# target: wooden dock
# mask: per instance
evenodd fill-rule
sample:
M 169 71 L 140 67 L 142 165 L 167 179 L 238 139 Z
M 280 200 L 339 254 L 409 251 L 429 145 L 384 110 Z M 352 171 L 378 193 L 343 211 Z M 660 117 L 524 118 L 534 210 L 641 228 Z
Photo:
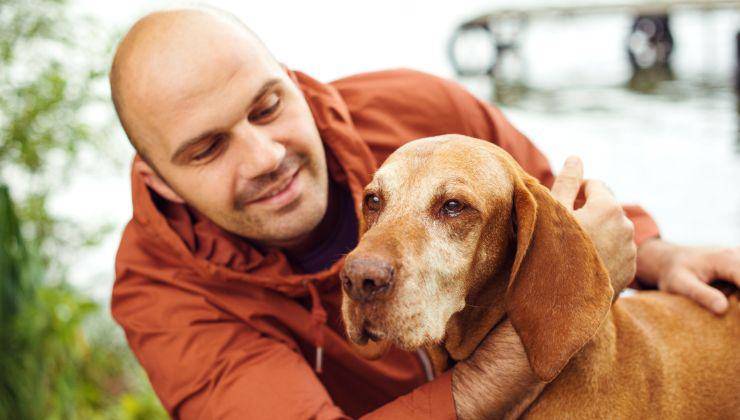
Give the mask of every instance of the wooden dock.
M 672 0 L 670 1 L 626 2 L 603 3 L 587 5 L 555 5 L 538 7 L 534 6 L 528 6 L 496 9 L 490 12 L 478 16 L 462 24 L 477 24 L 493 20 L 508 19 L 515 17 L 531 19 L 535 18 L 561 16 L 574 16 L 592 14 L 604 14 L 625 13 L 635 15 L 650 15 L 665 14 L 677 11 L 690 10 L 709 11 L 723 9 L 740 9 L 740 1 L 734 0 Z
M 692 11 L 740 10 L 740 0 L 672 0 L 670 1 L 637 1 L 607 2 L 594 4 L 527 6 L 495 9 L 487 13 L 479 15 L 460 24 L 453 34 L 448 45 L 448 56 L 456 72 L 461 76 L 486 74 L 493 75 L 502 56 L 518 49 L 520 34 L 525 28 L 540 19 L 593 15 L 626 14 L 634 17 L 634 21 L 626 48 L 630 63 L 636 70 L 663 66 L 668 66 L 674 42 L 671 33 L 669 17 L 673 12 Z M 473 52 L 464 46 L 466 38 L 478 38 L 478 46 L 482 41 L 490 45 L 486 48 Z M 469 65 L 470 60 L 465 60 L 465 55 L 472 58 L 487 56 L 485 62 Z M 740 61 L 740 34 L 738 40 L 738 57 Z

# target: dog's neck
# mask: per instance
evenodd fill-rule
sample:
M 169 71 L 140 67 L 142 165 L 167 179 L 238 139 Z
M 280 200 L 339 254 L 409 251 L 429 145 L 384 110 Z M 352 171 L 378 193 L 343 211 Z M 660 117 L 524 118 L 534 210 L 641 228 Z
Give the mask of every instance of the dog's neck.
M 468 295 L 465 308 L 451 317 L 447 324 L 445 340 L 440 344 L 428 346 L 427 350 L 430 355 L 436 374 L 448 369 L 456 362 L 466 359 L 472 354 L 489 333 L 506 317 L 504 299 L 509 281 L 510 269 L 499 271 L 488 280 L 483 282 L 479 288 Z

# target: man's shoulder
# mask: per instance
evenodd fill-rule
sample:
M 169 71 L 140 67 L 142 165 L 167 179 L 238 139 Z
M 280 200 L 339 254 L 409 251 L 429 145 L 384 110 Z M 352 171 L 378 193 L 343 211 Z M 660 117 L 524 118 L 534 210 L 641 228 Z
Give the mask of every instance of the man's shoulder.
M 331 82 L 331 84 L 340 89 L 351 88 L 359 85 L 360 86 L 368 84 L 384 86 L 405 85 L 409 83 L 431 84 L 446 83 L 446 79 L 429 73 L 409 68 L 397 68 L 395 69 L 389 69 L 360 73 L 344 77 Z
M 395 69 L 359 74 L 344 78 L 331 83 L 337 90 L 346 104 L 356 128 L 373 151 L 380 150 L 379 158 L 412 139 L 450 133 L 471 135 L 471 119 L 475 119 L 478 103 L 475 98 L 456 82 L 434 75 L 410 69 Z
M 363 102 L 383 100 L 412 105 L 423 99 L 435 99 L 438 104 L 441 99 L 448 99 L 451 92 L 465 91 L 460 85 L 454 82 L 435 75 L 412 69 L 400 68 L 356 74 L 331 82 L 350 107 L 356 102 Z

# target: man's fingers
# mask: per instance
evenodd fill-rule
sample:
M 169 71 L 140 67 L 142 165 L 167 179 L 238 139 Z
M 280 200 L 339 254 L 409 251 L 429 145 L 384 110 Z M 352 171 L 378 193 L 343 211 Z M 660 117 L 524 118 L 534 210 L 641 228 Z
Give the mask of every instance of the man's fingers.
M 583 178 L 583 169 L 581 160 L 576 156 L 570 156 L 566 161 L 560 173 L 555 180 L 551 192 L 554 198 L 567 208 L 572 210 L 574 206 L 574 202 L 578 194 Z
M 671 286 L 668 292 L 683 295 L 698 303 L 716 314 L 722 314 L 727 310 L 728 302 L 723 293 L 703 282 L 695 276 L 688 272 L 677 275 L 681 276 L 671 283 Z
M 586 199 L 586 203 L 584 204 L 584 208 L 597 204 L 600 205 L 607 203 L 615 202 L 616 200 L 612 193 L 602 181 L 596 180 L 586 180 L 584 183 L 584 191 Z
M 728 281 L 740 287 L 740 247 L 736 248 L 729 248 L 723 249 L 717 252 L 710 261 L 713 266 L 716 278 Z

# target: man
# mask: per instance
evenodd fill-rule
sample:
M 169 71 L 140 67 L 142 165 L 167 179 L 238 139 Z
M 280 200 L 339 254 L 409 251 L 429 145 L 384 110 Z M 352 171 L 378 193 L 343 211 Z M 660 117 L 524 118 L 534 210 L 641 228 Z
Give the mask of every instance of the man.
M 456 84 L 416 72 L 394 71 L 358 75 L 327 85 L 282 67 L 248 29 L 223 13 L 199 10 L 178 10 L 151 14 L 136 23 L 119 45 L 111 71 L 111 90 L 120 120 L 137 153 L 132 172 L 133 217 L 123 235 L 117 259 L 111 310 L 169 414 L 184 418 L 342 418 L 366 414 L 379 417 L 470 418 L 485 413 L 512 414 L 523 408 L 543 389 L 530 370 L 518 338 L 508 322 L 496 329 L 473 357 L 438 378 L 431 378 L 425 355 L 393 349 L 378 362 L 360 358 L 344 337 L 339 314 L 340 298 L 337 275 L 343 255 L 355 245 L 362 190 L 376 168 L 392 151 L 410 139 L 454 132 L 493 141 L 511 153 L 525 169 L 549 186 L 554 181 L 545 157 L 494 108 L 475 99 Z M 637 272 L 644 283 L 689 296 L 721 313 L 725 306 L 724 296 L 704 283 L 718 276 L 738 282 L 738 252 L 676 247 L 656 239 L 657 228 L 648 215 L 636 207 L 624 207 L 635 226 Z M 601 253 L 617 290 L 633 275 L 635 254 L 631 225 L 602 185 L 590 182 L 586 187 L 586 204 L 575 212 Z M 574 159 L 554 185 L 553 194 L 571 209 L 580 185 L 580 162 Z

